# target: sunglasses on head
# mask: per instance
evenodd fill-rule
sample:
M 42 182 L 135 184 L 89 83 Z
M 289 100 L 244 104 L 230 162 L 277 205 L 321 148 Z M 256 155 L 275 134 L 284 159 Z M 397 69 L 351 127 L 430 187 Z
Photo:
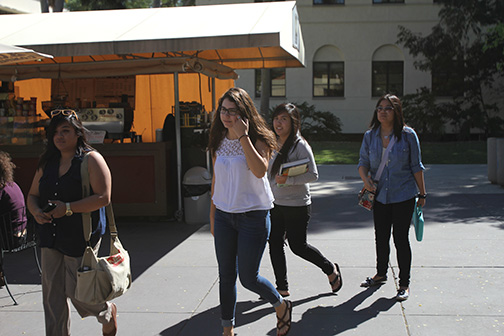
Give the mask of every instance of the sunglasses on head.
M 59 109 L 51 111 L 51 118 L 61 114 L 61 115 L 65 116 L 69 116 L 73 115 L 77 120 L 78 118 L 78 117 L 75 111 L 70 109 Z
M 376 111 L 381 112 L 381 111 L 390 112 L 394 110 L 395 109 L 391 106 L 387 106 L 383 107 L 384 106 L 378 106 L 377 108 L 376 106 Z

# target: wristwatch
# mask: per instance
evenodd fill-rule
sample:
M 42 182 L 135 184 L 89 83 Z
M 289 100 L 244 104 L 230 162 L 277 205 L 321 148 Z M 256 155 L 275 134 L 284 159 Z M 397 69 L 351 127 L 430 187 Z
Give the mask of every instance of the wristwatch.
M 71 211 L 70 203 L 67 202 L 66 205 L 66 210 L 65 215 L 67 216 L 71 216 L 73 213 L 72 209 Z
M 428 194 L 418 194 L 417 197 L 421 199 L 426 199 L 427 195 Z

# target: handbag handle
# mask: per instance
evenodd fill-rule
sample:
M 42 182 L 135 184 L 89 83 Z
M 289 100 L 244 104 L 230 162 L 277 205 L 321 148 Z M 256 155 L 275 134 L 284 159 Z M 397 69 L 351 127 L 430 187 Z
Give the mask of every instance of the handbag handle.
M 388 145 L 383 156 L 379 167 L 375 176 L 375 180 L 378 181 L 379 181 L 385 165 L 388 159 L 389 154 L 392 148 L 395 143 L 396 139 L 395 135 L 393 135 L 390 140 Z
M 88 158 L 89 152 L 85 152 L 81 165 L 82 194 L 83 198 L 90 196 L 90 182 L 88 168 Z M 112 242 L 118 235 L 115 220 L 111 203 L 106 206 L 106 213 L 108 225 Z M 83 228 L 84 238 L 86 242 L 90 241 L 92 231 L 92 227 L 91 212 L 83 212 L 82 215 Z

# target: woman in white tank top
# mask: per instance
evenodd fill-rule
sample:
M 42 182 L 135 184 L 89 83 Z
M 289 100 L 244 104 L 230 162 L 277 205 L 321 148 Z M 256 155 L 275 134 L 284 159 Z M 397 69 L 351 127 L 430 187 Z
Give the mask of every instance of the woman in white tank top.
M 276 146 L 275 136 L 255 107 L 247 92 L 239 88 L 230 88 L 219 100 L 217 112 L 214 116 L 210 132 L 209 147 L 213 162 L 212 201 L 210 212 L 211 231 L 214 236 L 215 247 L 219 270 L 219 289 L 222 324 L 225 336 L 234 335 L 236 296 L 236 279 L 238 275 L 243 286 L 261 296 L 274 306 L 277 317 L 277 335 L 287 335 L 290 329 L 292 314 L 292 303 L 282 297 L 268 280 L 259 275 L 259 268 L 270 230 L 269 210 L 272 208 L 273 198 L 266 174 L 270 157 Z

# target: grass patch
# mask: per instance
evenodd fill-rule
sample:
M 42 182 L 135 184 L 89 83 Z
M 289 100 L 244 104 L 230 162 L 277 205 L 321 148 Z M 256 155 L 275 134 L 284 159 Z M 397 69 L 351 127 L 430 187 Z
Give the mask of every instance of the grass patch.
M 466 142 L 427 142 L 421 143 L 422 157 L 423 164 L 487 164 L 487 143 L 484 141 L 468 141 Z M 357 164 L 359 158 L 360 142 L 344 142 L 322 141 L 312 141 L 310 144 L 313 150 L 317 164 Z

